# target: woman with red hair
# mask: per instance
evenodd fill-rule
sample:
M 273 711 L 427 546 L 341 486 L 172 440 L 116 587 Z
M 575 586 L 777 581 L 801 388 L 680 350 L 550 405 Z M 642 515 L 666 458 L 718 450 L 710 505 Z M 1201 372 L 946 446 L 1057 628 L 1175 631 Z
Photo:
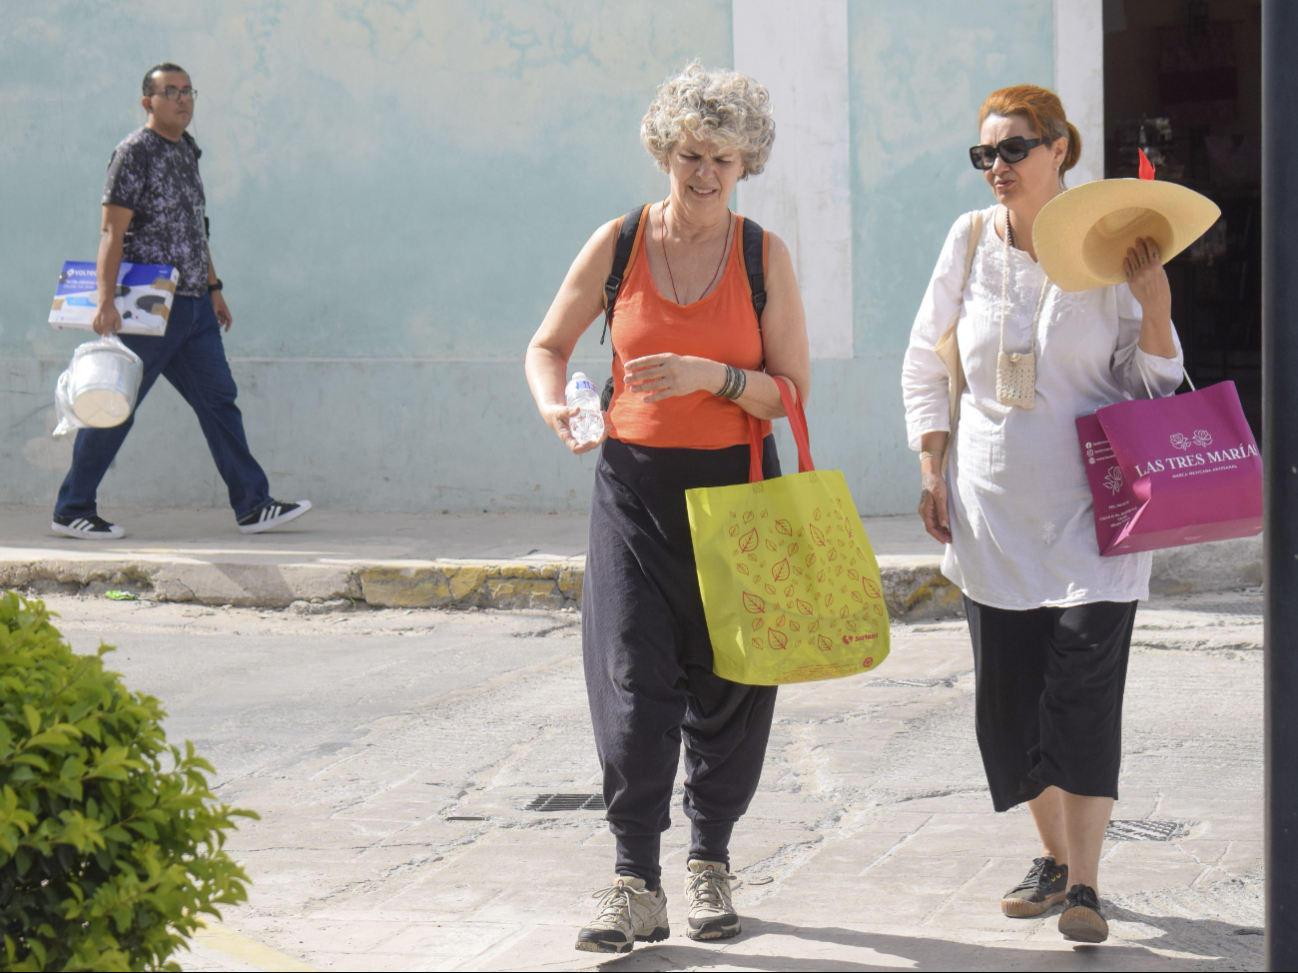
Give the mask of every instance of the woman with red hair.
M 1037 264 L 1032 225 L 1043 207 L 1064 189 L 1064 174 L 1078 162 L 1082 141 L 1054 92 L 1024 84 L 991 93 L 980 110 L 980 143 L 969 151 L 995 197 L 996 205 L 959 217 L 948 235 L 911 333 L 902 379 L 910 446 L 920 452 L 923 485 L 919 511 L 929 533 L 946 546 L 942 571 L 963 590 L 975 659 L 977 736 L 996 811 L 1027 802 L 1044 849 L 1022 882 L 1001 899 L 1006 916 L 1033 917 L 1066 900 L 1059 927 L 1067 939 L 1102 943 L 1108 936 L 1097 893 L 1099 856 L 1119 781 L 1123 689 L 1137 601 L 1148 597 L 1151 554 L 1101 558 L 1093 530 L 1091 496 L 1076 439 L 1075 418 L 1121 400 L 1171 395 L 1182 381 L 1181 349 L 1171 319 L 1171 292 L 1153 239 L 1135 239 L 1124 264 L 1127 283 L 1064 294 Z

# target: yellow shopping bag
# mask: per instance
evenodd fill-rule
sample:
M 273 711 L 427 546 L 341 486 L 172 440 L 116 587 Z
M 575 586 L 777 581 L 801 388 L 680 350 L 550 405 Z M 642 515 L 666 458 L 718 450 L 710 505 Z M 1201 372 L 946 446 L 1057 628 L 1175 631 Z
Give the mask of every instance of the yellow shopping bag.
M 686 496 L 694 552 L 717 675 L 742 684 L 769 685 L 836 678 L 874 669 L 889 655 L 889 623 L 877 562 L 841 471 L 815 471 L 811 461 L 805 415 L 789 380 L 776 378 L 799 451 L 799 473 L 762 481 L 760 425 L 753 419 L 749 484 L 688 490 Z

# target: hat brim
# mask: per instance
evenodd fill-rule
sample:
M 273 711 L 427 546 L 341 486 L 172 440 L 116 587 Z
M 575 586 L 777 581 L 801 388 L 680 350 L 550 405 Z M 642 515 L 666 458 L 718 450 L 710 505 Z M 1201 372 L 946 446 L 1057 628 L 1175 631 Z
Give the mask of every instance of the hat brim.
M 1205 196 L 1176 183 L 1134 179 L 1111 179 L 1082 184 L 1055 197 L 1039 212 L 1032 231 L 1033 243 L 1039 263 L 1051 281 L 1063 290 L 1076 292 L 1125 282 L 1123 263 L 1128 249 L 1142 236 L 1155 239 L 1164 264 L 1172 259 L 1205 233 L 1220 217 L 1220 208 Z

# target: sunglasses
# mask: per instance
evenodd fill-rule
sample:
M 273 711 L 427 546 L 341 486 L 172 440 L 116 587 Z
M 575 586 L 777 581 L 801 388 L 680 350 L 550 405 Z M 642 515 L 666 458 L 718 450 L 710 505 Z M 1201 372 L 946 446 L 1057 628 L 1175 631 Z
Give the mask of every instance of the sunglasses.
M 974 145 L 969 150 L 972 165 L 978 170 L 988 170 L 993 167 L 997 155 L 1008 164 L 1018 163 L 1025 159 L 1032 149 L 1044 143 L 1043 139 L 1026 139 L 1017 135 L 1003 140 L 995 145 Z

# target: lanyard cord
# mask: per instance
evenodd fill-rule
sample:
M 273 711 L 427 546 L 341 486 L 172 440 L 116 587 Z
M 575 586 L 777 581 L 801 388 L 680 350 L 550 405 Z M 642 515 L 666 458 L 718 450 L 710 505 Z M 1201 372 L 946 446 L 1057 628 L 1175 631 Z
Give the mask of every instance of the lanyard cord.
M 1001 304 L 1000 335 L 1000 353 L 1004 353 L 1005 324 L 1008 305 L 1008 289 L 1011 229 L 1009 212 L 1006 207 L 1004 244 L 1003 249 L 1003 270 Z M 1031 344 L 1028 353 L 1034 353 L 1038 326 L 1045 295 L 1050 283 L 1048 276 L 1043 283 L 1032 322 Z
M 669 261 L 667 256 L 665 218 L 670 199 L 664 201 L 660 211 L 660 236 L 664 261 L 667 267 L 673 292 L 674 301 L 678 306 L 682 306 L 676 288 Z M 700 300 L 710 292 L 720 274 L 730 240 L 733 221 L 733 213 L 728 210 L 728 219 L 726 235 L 723 239 L 721 254 L 714 276 L 700 296 Z

